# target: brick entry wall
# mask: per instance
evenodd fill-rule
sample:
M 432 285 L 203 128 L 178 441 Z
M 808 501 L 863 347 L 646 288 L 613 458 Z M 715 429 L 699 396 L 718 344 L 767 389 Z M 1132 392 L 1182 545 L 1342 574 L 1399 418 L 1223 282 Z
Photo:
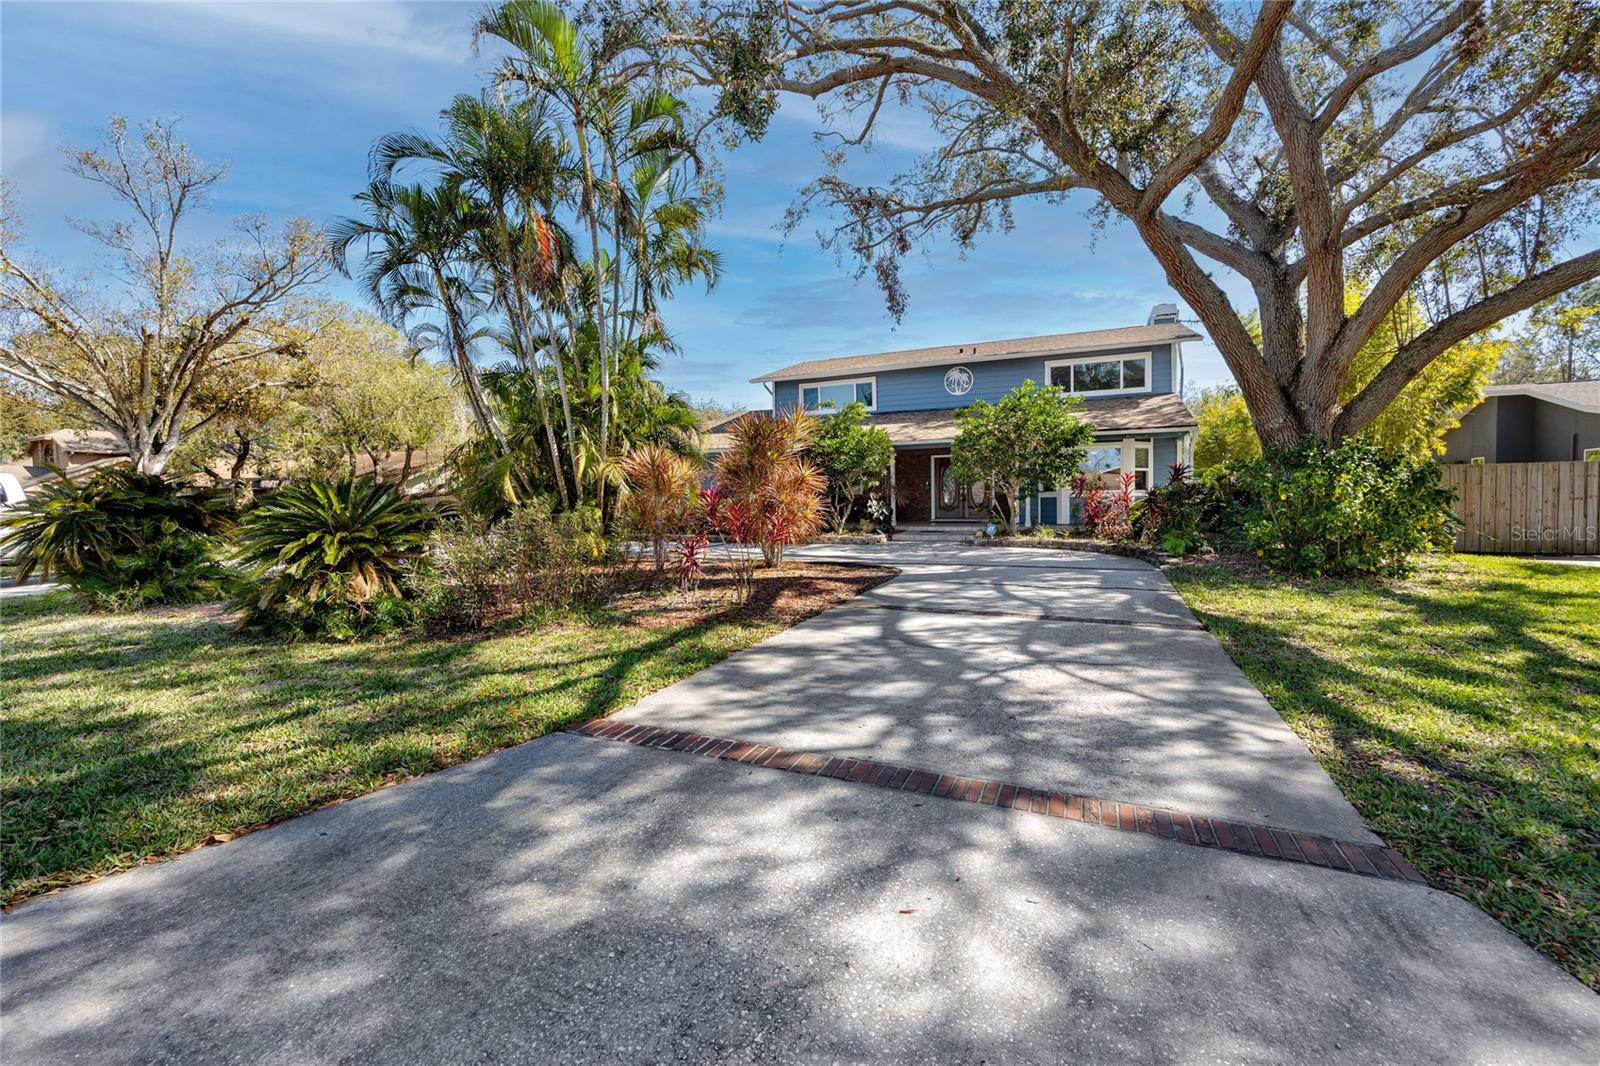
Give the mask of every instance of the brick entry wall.
M 929 523 L 932 519 L 931 508 L 930 458 L 936 454 L 948 454 L 948 447 L 912 450 L 897 450 L 895 457 L 895 484 L 897 520 L 900 525 Z

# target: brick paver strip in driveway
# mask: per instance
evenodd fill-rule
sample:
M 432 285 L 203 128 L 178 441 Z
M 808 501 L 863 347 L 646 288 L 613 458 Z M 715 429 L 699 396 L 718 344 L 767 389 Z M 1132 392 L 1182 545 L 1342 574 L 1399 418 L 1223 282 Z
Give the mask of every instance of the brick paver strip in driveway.
M 1423 884 L 1427 881 L 1395 849 L 1275 827 L 1243 824 L 1191 813 L 1164 809 L 1152 810 L 1130 803 L 1008 783 L 960 777 L 935 770 L 894 766 L 864 757 L 836 757 L 647 726 L 613 718 L 594 719 L 568 727 L 567 732 L 589 737 L 687 753 L 765 768 L 867 784 L 958 801 L 973 802 L 1021 812 L 1074 820 L 1112 829 L 1151 834 L 1183 844 L 1214 847 L 1250 855 L 1329 868 L 1345 872 Z
M 1301 741 L 1190 612 L 1159 570 L 1136 560 L 1045 550 L 896 548 L 876 550 L 808 549 L 800 554 L 894 564 L 902 573 L 841 608 L 829 611 L 638 702 L 623 714 L 629 721 L 832 756 L 862 755 L 900 766 L 924 766 L 979 779 L 1007 782 L 1070 782 L 1074 790 L 1148 806 L 1200 811 L 1241 823 L 1288 826 L 1339 839 L 1381 845 Z M 1035 617 L 1026 611 L 1077 615 L 1073 621 Z

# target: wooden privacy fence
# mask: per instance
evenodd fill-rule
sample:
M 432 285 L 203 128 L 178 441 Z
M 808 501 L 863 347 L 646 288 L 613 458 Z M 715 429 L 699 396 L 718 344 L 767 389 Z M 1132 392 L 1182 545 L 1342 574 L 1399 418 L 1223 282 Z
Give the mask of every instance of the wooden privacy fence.
M 1456 537 L 1455 549 L 1462 552 L 1520 554 L 1600 554 L 1600 462 L 1553 462 L 1480 464 L 1451 464 L 1443 467 L 1442 484 L 1458 490 L 1457 510 L 1463 524 Z

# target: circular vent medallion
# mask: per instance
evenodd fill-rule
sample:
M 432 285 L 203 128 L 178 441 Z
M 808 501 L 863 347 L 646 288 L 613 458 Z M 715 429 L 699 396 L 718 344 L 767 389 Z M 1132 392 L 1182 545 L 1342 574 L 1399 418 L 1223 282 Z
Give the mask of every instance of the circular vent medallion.
M 954 366 L 949 369 L 944 377 L 944 387 L 949 394 L 957 396 L 964 395 L 972 390 L 974 379 L 971 370 L 964 366 Z

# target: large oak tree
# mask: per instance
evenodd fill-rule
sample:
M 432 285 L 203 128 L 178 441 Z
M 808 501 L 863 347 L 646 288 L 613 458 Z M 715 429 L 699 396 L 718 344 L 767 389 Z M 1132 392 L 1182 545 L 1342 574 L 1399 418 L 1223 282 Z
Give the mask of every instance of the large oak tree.
M 1463 339 L 1600 274 L 1600 255 L 1583 221 L 1594 210 L 1600 167 L 1600 7 L 1582 0 L 1515 0 L 1486 4 L 1359 0 L 1218 7 L 1204 0 L 1009 0 L 975 4 L 923 0 L 741 1 L 704 7 L 656 9 L 652 59 L 665 70 L 715 89 L 716 116 L 760 136 L 782 93 L 821 99 L 838 133 L 824 173 L 802 193 L 798 208 L 828 210 L 839 224 L 823 238 L 850 253 L 881 282 L 896 315 L 904 309 L 898 261 L 921 241 L 950 234 L 965 246 L 983 229 L 1011 224 L 1010 204 L 1023 197 L 1062 203 L 1078 189 L 1094 194 L 1094 213 L 1131 225 L 1210 334 L 1237 379 L 1263 439 L 1278 445 L 1309 436 L 1334 440 L 1361 431 L 1435 358 Z M 851 150 L 869 143 L 886 107 L 920 106 L 941 145 L 886 185 L 863 186 L 846 178 Z M 1362 388 L 1347 393 L 1355 359 L 1393 310 L 1410 299 L 1428 320 Z M 1247 280 L 1259 311 L 1263 338 L 1256 344 L 1215 273 L 1221 267 Z M 1346 307 L 1344 294 L 1349 275 L 1374 279 L 1359 307 Z

